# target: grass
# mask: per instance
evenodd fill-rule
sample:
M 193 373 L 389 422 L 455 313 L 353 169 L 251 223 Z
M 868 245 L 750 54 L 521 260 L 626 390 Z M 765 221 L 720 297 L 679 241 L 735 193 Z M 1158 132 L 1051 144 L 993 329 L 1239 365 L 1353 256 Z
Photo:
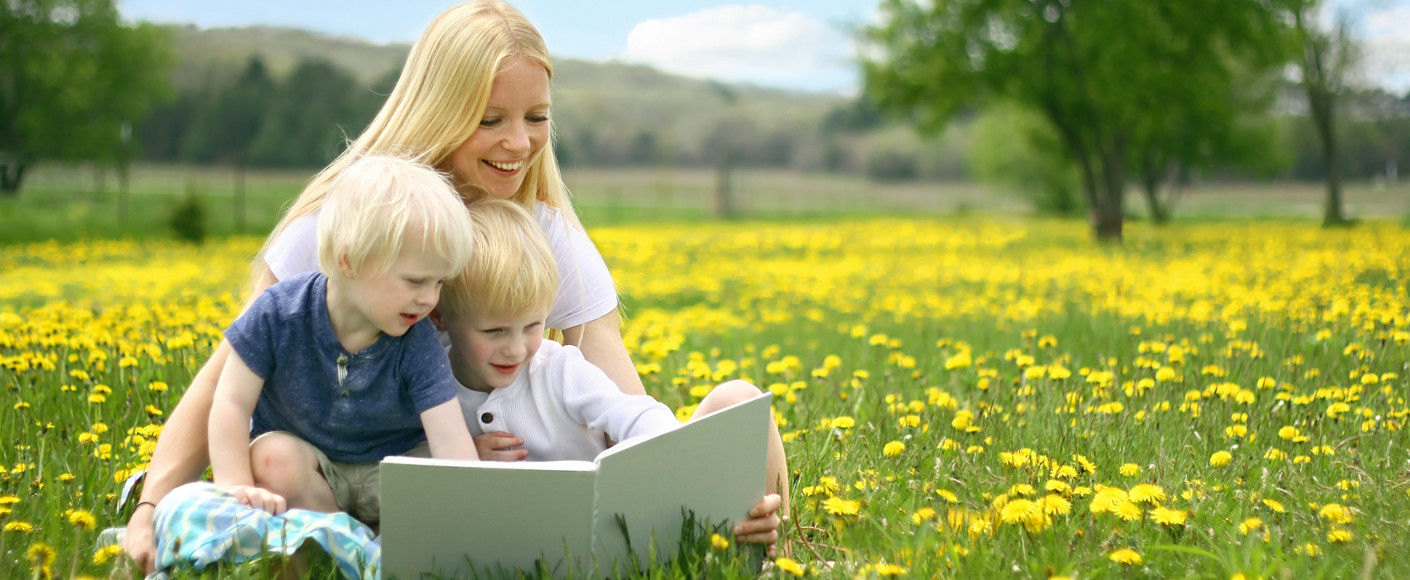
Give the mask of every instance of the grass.
M 17 198 L 0 197 L 0 244 L 120 238 L 160 239 L 172 236 L 171 215 L 178 202 L 190 192 L 202 200 L 205 210 L 208 236 L 264 235 L 271 230 L 286 205 L 298 194 L 314 170 L 257 170 L 246 175 L 243 224 L 237 217 L 234 173 L 227 168 L 154 165 L 135 165 L 125 203 L 115 173 L 98 174 L 89 166 L 50 165 L 35 167 Z M 781 170 L 741 170 L 735 174 L 733 184 L 739 219 L 790 221 L 846 218 L 850 216 L 950 215 L 971 214 L 1025 216 L 1030 213 L 1021 199 L 974 184 L 910 182 L 876 183 L 855 175 L 803 173 Z M 713 220 L 717 175 L 709 169 L 654 168 L 650 169 L 580 169 L 564 171 L 579 214 L 588 227 L 638 223 L 699 222 Z M 1191 187 L 1177 202 L 1177 221 L 1243 220 L 1248 218 L 1310 220 L 1320 219 L 1323 194 L 1320 184 L 1215 185 Z M 1410 218 L 1410 183 L 1391 185 L 1369 183 L 1346 186 L 1347 215 L 1376 220 Z M 1144 214 L 1143 202 L 1133 189 L 1126 205 L 1137 220 Z
M 1403 445 L 1410 356 L 1410 233 L 1395 223 L 1369 221 L 1349 230 L 1324 231 L 1309 221 L 1178 223 L 1162 230 L 1131 223 L 1123 248 L 1094 246 L 1081 222 L 985 217 L 853 217 L 786 222 L 640 223 L 594 227 L 591 233 L 611 265 L 628 312 L 623 336 L 649 392 L 684 414 L 716 383 L 743 377 L 772 392 L 793 471 L 792 558 L 766 574 L 781 578 L 790 562 L 816 576 L 992 578 L 996 572 L 1019 578 L 1409 578 L 1410 456 Z M 25 557 L 37 545 L 53 546 L 52 571 L 105 575 L 113 563 L 94 563 L 90 545 L 98 529 L 123 521 L 113 507 L 123 476 L 146 463 L 155 436 L 184 385 L 240 306 L 247 261 L 259 238 L 214 240 L 202 249 L 156 239 L 11 246 L 0 249 L 0 426 L 0 505 L 0 577 L 30 577 L 43 565 Z M 709 577 L 707 562 L 732 563 L 746 556 L 730 549 L 701 548 L 683 561 L 633 577 Z M 260 578 L 260 569 L 236 565 L 212 575 L 218 578 Z M 78 511 L 94 516 L 94 530 L 72 522 Z

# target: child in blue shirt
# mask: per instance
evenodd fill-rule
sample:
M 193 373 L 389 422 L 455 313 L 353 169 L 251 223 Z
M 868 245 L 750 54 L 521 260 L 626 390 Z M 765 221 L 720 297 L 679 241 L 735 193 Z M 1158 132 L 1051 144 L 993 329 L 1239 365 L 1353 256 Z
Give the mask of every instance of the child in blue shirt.
M 243 503 L 275 515 L 294 507 L 326 512 L 344 511 L 373 526 L 379 521 L 378 462 L 386 456 L 403 454 L 474 460 L 479 458 L 456 399 L 457 386 L 433 325 L 426 319 L 438 302 L 442 284 L 463 269 L 471 256 L 473 226 L 464 204 L 445 177 L 430 168 L 406 159 L 370 155 L 349 165 L 333 180 L 319 217 L 319 272 L 297 275 L 269 287 L 225 332 L 233 351 L 218 381 L 208 427 L 211 461 L 216 485 L 233 493 Z

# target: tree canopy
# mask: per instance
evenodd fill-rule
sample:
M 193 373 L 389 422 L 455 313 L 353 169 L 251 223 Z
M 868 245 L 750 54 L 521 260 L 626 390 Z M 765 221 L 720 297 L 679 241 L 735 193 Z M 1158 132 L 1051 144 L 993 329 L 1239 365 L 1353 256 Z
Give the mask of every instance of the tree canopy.
M 169 95 L 169 68 L 174 61 L 165 32 L 152 25 L 127 26 L 121 23 L 112 0 L 11 0 L 0 3 L 0 193 L 13 195 L 19 190 L 25 169 L 35 161 L 45 159 L 114 161 L 126 158 L 132 124 L 141 121 L 155 103 Z
M 1037 0 L 884 0 L 882 23 L 863 30 L 873 55 L 863 63 L 868 96 L 884 110 L 913 114 L 924 128 L 939 129 L 960 109 L 1000 101 L 1038 112 L 1052 128 L 1068 157 L 1078 168 L 1095 235 L 1100 239 L 1120 239 L 1122 229 L 1123 199 L 1130 161 L 1143 151 L 1159 151 L 1161 158 L 1174 158 L 1207 148 L 1200 136 L 1217 139 L 1253 101 L 1241 94 L 1237 72 L 1254 73 L 1270 70 L 1281 61 L 1285 25 L 1263 0 L 1184 0 L 1180 2 Z

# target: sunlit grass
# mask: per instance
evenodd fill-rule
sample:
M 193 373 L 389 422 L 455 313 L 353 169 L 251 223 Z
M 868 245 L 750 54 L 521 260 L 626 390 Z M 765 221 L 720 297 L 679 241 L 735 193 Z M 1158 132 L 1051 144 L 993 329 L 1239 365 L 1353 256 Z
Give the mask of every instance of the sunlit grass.
M 1302 224 L 1228 224 L 1129 229 L 1124 248 L 1095 247 L 1080 222 L 959 219 L 593 228 L 616 277 L 628 316 L 623 333 L 649 391 L 686 414 L 712 384 L 742 377 L 776 393 L 775 408 L 795 472 L 792 557 L 770 573 L 836 576 L 1067 577 L 1319 577 L 1410 577 L 1410 456 L 1403 445 L 1410 355 L 1410 232 L 1393 223 L 1330 232 Z M 0 249 L 0 421 L 1 512 L 0 577 L 30 577 L 34 568 L 25 553 L 40 542 L 55 547 L 54 574 L 107 574 L 112 562 L 93 563 L 95 531 L 122 522 L 112 509 L 124 475 L 145 465 L 158 427 L 238 307 L 257 239 L 236 239 L 194 248 L 155 241 L 16 246 Z M 70 522 L 75 509 L 95 515 L 94 531 Z

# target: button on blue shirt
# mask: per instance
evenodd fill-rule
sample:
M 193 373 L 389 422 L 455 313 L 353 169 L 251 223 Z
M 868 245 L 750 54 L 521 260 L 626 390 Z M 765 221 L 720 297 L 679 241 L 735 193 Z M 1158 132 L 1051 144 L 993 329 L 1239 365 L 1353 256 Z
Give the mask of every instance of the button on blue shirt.
M 445 352 L 429 319 L 420 321 L 400 338 L 382 334 L 374 344 L 357 353 L 347 353 L 333 332 L 326 301 L 327 277 L 317 271 L 300 274 L 271 286 L 226 330 L 225 338 L 245 364 L 265 381 L 252 417 L 252 437 L 273 430 L 290 432 L 318 448 L 332 460 L 346 462 L 378 461 L 387 456 L 402 454 L 426 439 L 419 413 L 456 398 L 457 388 Z

